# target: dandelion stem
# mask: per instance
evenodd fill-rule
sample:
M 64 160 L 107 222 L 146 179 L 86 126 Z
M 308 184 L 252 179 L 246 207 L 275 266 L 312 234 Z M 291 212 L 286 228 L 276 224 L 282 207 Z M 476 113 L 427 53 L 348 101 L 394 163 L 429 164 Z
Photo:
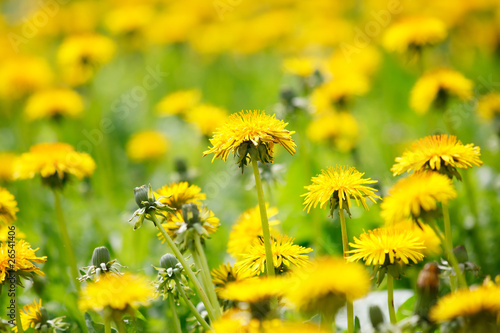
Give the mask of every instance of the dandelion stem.
M 252 157 L 252 165 L 255 179 L 260 211 L 263 235 L 263 239 L 265 248 L 266 262 L 266 271 L 268 276 L 274 276 L 275 274 L 273 259 L 271 243 L 269 226 L 266 207 L 263 191 L 261 179 L 258 167 L 257 160 Z
M 105 333 L 111 333 L 111 318 L 109 316 L 105 316 L 104 321 L 104 329 Z
M 445 237 L 446 244 L 451 250 L 453 247 L 452 236 L 451 225 L 448 206 L 447 203 L 442 203 L 442 208 L 444 225 Z M 456 291 L 457 287 L 457 277 L 455 276 L 450 275 L 450 285 L 451 291 Z M 448 255 L 448 261 L 451 262 L 451 260 Z
M 192 281 L 195 290 L 198 295 L 204 304 L 207 311 L 209 315 L 211 321 L 215 321 L 217 318 L 214 313 L 214 311 L 209 300 L 200 283 L 187 263 L 179 250 L 171 238 L 156 217 L 156 215 L 152 212 L 151 217 L 156 226 L 160 231 L 166 240 L 170 248 L 181 264 L 188 277 Z
M 394 303 L 394 288 L 393 277 L 391 274 L 387 274 L 387 285 L 388 303 L 388 307 L 391 324 L 396 324 L 397 322 Z
M 195 307 L 186 294 L 180 282 L 177 278 L 173 279 L 175 280 L 179 293 L 186 303 L 186 304 L 199 322 L 206 330 L 210 331 L 212 329 L 211 328 L 206 321 L 202 318 L 200 314 Z
M 173 298 L 173 297 L 172 293 L 168 298 L 169 299 L 169 303 L 172 313 L 173 320 L 175 328 L 175 332 L 178 333 L 182 333 L 182 330 L 179 319 L 177 315 L 176 306 L 175 302 Z
M 339 209 L 339 213 L 341 228 L 342 237 L 343 253 L 344 259 L 347 260 L 349 248 L 348 247 L 348 240 L 346 224 L 345 218 L 344 211 L 343 209 Z M 348 333 L 353 333 L 354 331 L 354 322 L 353 305 L 351 301 L 347 300 L 346 306 L 347 312 L 347 319 Z
M 59 194 L 56 189 L 53 189 L 55 208 L 58 223 L 63 243 L 64 248 L 72 276 L 72 281 L 78 291 L 80 291 L 80 284 L 76 282 L 79 277 L 76 259 L 69 235 L 67 229 L 62 208 L 61 202 Z
M 21 289 L 19 288 L 17 288 L 15 296 L 16 300 L 15 307 L 16 325 L 17 327 L 18 333 L 24 333 L 24 331 L 22 327 L 20 312 L 19 307 L 20 309 L 20 304 L 18 300 L 17 290 Z
M 218 318 L 221 316 L 221 312 L 214 286 L 211 279 L 210 270 L 201 241 L 200 237 L 197 233 L 195 236 L 195 253 L 192 254 L 194 258 L 195 254 L 199 257 L 198 260 L 200 264 L 202 272 L 201 272 L 204 278 L 205 289 L 206 289 L 208 296 L 215 311 L 215 313 Z
M 330 314 L 332 313 L 325 314 L 327 313 L 322 313 L 320 327 L 326 331 L 336 332 L 335 331 L 335 315 Z

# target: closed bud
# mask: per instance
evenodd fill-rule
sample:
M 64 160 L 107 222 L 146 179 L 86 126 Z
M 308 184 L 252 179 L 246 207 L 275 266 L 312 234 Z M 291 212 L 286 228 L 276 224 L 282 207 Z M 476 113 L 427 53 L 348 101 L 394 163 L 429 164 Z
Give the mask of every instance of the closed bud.
M 417 297 L 415 305 L 415 313 L 423 319 L 428 320 L 428 313 L 431 307 L 436 304 L 438 299 L 439 289 L 439 269 L 437 263 L 427 263 L 419 274 L 417 281 Z
M 375 305 L 371 305 L 369 308 L 369 313 L 370 321 L 372 325 L 375 330 L 378 330 L 379 326 L 383 324 L 384 322 L 384 317 L 382 311 L 379 306 Z
M 106 264 L 111 261 L 109 250 L 106 247 L 102 246 L 94 249 L 92 257 L 92 265 L 96 267 L 100 267 L 103 262 L 106 266 Z
M 189 204 L 184 204 L 182 207 L 182 212 L 183 218 L 186 223 L 190 225 L 194 223 L 196 223 L 200 221 L 199 213 L 199 209 L 197 205 L 193 203 L 187 203 Z
M 148 187 L 145 185 L 141 185 L 143 186 L 135 187 L 134 190 L 134 197 L 137 204 L 140 208 L 144 207 L 145 205 L 141 202 L 146 201 L 148 201 Z
M 172 254 L 168 253 L 164 255 L 163 255 L 160 260 L 160 266 L 165 269 L 170 269 L 168 268 L 174 269 L 177 267 L 175 266 L 179 263 L 178 259 Z

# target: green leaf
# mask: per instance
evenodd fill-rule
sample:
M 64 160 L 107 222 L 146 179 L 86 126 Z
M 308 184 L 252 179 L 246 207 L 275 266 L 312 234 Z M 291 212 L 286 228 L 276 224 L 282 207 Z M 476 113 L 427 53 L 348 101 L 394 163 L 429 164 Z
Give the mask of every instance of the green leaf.
M 401 320 L 411 316 L 415 313 L 414 312 L 415 295 L 406 300 L 397 310 L 396 317 L 398 322 Z

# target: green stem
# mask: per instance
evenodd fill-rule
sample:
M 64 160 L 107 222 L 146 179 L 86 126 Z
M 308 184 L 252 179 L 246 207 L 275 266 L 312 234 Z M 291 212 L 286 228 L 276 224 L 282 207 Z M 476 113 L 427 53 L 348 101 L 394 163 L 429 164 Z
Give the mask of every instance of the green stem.
M 17 290 L 15 291 L 16 293 L 14 297 L 15 297 L 15 304 L 14 302 L 15 308 L 16 324 L 18 332 L 19 333 L 24 333 L 24 331 L 22 325 L 20 313 L 20 304 L 18 300 L 18 298 L 17 291 L 21 288 L 16 287 Z
M 195 307 L 186 294 L 181 284 L 177 278 L 175 278 L 176 285 L 179 292 L 179 293 L 186 303 L 190 310 L 199 322 L 206 330 L 211 331 L 211 328 L 206 321 L 202 318 L 200 314 Z
M 166 240 L 168 245 L 183 267 L 184 271 L 192 282 L 195 290 L 201 300 L 204 304 L 210 319 L 213 323 L 217 318 L 207 296 L 202 287 L 200 283 L 187 263 L 179 250 L 171 238 L 156 217 L 156 215 L 152 212 L 151 216 L 156 226 L 160 231 Z
M 343 209 L 339 209 L 339 213 L 341 228 L 342 237 L 343 253 L 344 259 L 347 260 L 348 256 L 349 247 L 348 246 L 348 240 L 346 224 L 345 217 Z M 348 300 L 346 304 L 347 314 L 347 319 L 348 333 L 354 333 L 354 320 L 353 307 L 353 303 Z
M 444 204 L 443 202 L 442 207 L 444 226 L 445 236 L 446 246 L 448 246 L 448 248 L 453 249 L 453 247 L 451 225 L 448 206 L 445 202 Z M 457 277 L 455 276 L 450 275 L 450 285 L 451 291 L 456 291 L 457 289 Z M 447 260 L 451 263 L 451 259 L 448 256 Z
M 265 201 L 263 191 L 261 179 L 258 167 L 257 160 L 252 157 L 252 165 L 255 179 L 259 205 L 262 226 L 264 246 L 265 246 L 266 264 L 266 271 L 268 276 L 274 276 L 275 272 L 272 251 L 269 226 Z
M 336 331 L 335 322 L 335 315 L 330 314 L 332 313 L 326 314 L 323 313 L 321 319 L 320 328 L 326 332 L 327 331 L 335 332 Z
M 347 322 L 348 330 L 347 328 L 348 333 L 353 333 L 354 331 L 354 319 L 353 308 L 353 304 L 351 301 L 347 300 L 346 304 L 347 314 Z
M 105 327 L 104 326 L 105 333 L 111 333 L 111 318 L 108 316 L 107 315 L 104 319 L 104 325 Z
M 117 325 L 117 329 L 119 333 L 126 333 L 127 331 L 126 327 L 122 318 L 122 317 L 121 313 L 117 312 L 113 314 L 113 319 L 116 325 Z
M 387 274 L 387 285 L 388 303 L 388 307 L 390 319 L 391 324 L 396 324 L 397 322 L 394 303 L 394 288 L 393 277 L 391 274 Z
M 177 315 L 176 306 L 175 302 L 173 298 L 173 294 L 168 295 L 169 303 L 172 313 L 173 320 L 175 328 L 175 332 L 178 333 L 182 333 L 182 330 L 179 319 Z
M 199 262 L 201 266 L 202 273 L 204 277 L 205 288 L 212 305 L 218 318 L 222 315 L 219 302 L 216 294 L 214 285 L 213 285 L 210 273 L 210 270 L 201 241 L 200 237 L 197 233 L 195 236 L 195 252 L 199 258 Z M 194 258 L 194 252 L 193 255 Z
M 55 208 L 58 224 L 60 231 L 66 256 L 70 269 L 72 276 L 72 281 L 78 291 L 80 291 L 80 285 L 81 284 L 77 283 L 79 277 L 76 259 L 70 238 L 68 233 L 67 228 L 65 221 L 60 198 L 58 191 L 55 189 L 53 189 Z

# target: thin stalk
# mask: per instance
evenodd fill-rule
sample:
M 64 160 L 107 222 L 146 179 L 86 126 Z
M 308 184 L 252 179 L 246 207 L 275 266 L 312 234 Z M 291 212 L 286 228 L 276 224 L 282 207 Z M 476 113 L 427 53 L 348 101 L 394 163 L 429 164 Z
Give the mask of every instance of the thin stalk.
M 195 290 L 198 295 L 204 304 L 210 319 L 213 323 L 217 318 L 215 314 L 210 302 L 199 281 L 196 277 L 179 250 L 171 238 L 156 217 L 156 215 L 152 212 L 151 216 L 156 226 L 160 231 L 166 240 L 170 248 L 174 254 L 181 264 L 188 277 L 192 281 Z
M 118 332 L 121 333 L 127 333 L 127 329 L 122 318 L 122 317 L 121 313 L 118 312 L 113 314 L 113 319 L 117 327 Z
M 353 308 L 353 304 L 351 301 L 347 300 L 346 304 L 347 314 L 347 322 L 348 330 L 347 328 L 348 333 L 353 333 L 354 331 L 354 319 Z
M 177 289 L 184 300 L 186 304 L 189 308 L 190 310 L 199 322 L 206 330 L 211 331 L 211 327 L 208 324 L 203 318 L 197 310 L 186 294 L 181 284 L 177 278 L 175 278 L 176 286 L 177 284 Z
M 339 209 L 339 213 L 341 228 L 342 237 L 343 253 L 344 259 L 347 260 L 349 248 L 348 247 L 348 240 L 346 224 L 345 218 L 344 211 L 343 209 Z M 347 319 L 348 333 L 353 333 L 354 331 L 354 320 L 353 307 L 353 303 L 348 300 L 347 301 L 346 305 L 347 313 Z
M 336 332 L 335 321 L 335 315 L 333 315 L 329 313 L 328 315 L 324 314 L 322 314 L 321 319 L 320 328 L 325 330 L 326 331 Z
M 270 235 L 269 225 L 263 191 L 261 179 L 258 167 L 257 160 L 252 157 L 252 164 L 255 180 L 258 198 L 262 226 L 264 246 L 265 246 L 266 264 L 266 271 L 268 276 L 274 276 L 275 274 L 271 244 Z
M 448 245 L 437 225 L 435 221 L 431 221 L 429 224 L 432 228 L 440 240 L 441 243 L 449 260 L 449 262 L 452 266 L 454 270 L 458 280 L 458 284 L 460 288 L 468 288 L 467 283 L 458 265 L 458 262 L 452 250 Z
M 391 274 L 387 274 L 387 285 L 388 303 L 388 307 L 391 324 L 396 324 L 397 322 L 394 303 L 394 288 L 393 277 Z
M 169 300 L 169 305 L 171 309 L 175 330 L 176 333 L 182 333 L 182 330 L 179 319 L 177 315 L 176 306 L 173 297 L 172 293 L 168 298 Z
M 222 314 L 220 309 L 220 305 L 216 294 L 214 285 L 212 282 L 210 271 L 207 260 L 201 241 L 200 237 L 197 233 L 195 236 L 195 249 L 199 257 L 199 261 L 201 265 L 202 273 L 204 275 L 205 287 L 209 298 L 211 302 L 217 316 L 220 317 Z
M 18 332 L 20 333 L 24 333 L 24 331 L 22 325 L 19 307 L 20 307 L 20 303 L 18 301 L 17 291 L 16 289 L 15 300 L 15 304 L 14 302 L 15 308 L 16 324 Z M 20 288 L 15 288 L 18 289 Z
M 58 191 L 55 189 L 53 189 L 54 198 L 56 215 L 57 215 L 57 220 L 66 254 L 66 256 L 70 269 L 72 277 L 72 281 L 78 291 L 80 291 L 80 285 L 77 281 L 79 276 L 78 271 L 76 259 L 70 238 L 67 230 L 67 226 L 65 221 L 60 198 Z
M 448 248 L 453 249 L 453 247 L 451 225 L 448 206 L 445 202 L 442 205 L 443 218 L 444 224 L 445 238 Z M 455 276 L 450 275 L 450 285 L 451 291 L 456 291 L 457 289 L 457 277 Z M 448 261 L 451 262 L 450 258 L 448 257 Z
M 111 318 L 109 316 L 105 316 L 104 321 L 104 327 L 105 333 L 111 333 Z

